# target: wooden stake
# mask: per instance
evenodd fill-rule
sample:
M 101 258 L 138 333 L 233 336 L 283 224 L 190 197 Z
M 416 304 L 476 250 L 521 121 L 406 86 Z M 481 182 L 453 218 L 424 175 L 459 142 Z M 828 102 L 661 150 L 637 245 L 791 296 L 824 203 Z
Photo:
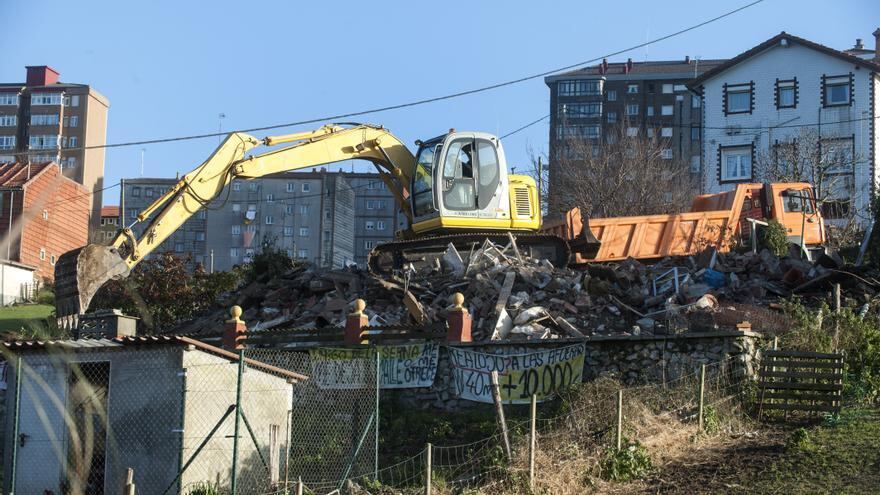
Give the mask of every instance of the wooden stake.
M 704 425 L 704 397 L 705 381 L 706 365 L 702 363 L 700 371 L 699 399 L 698 425 L 701 432 L 703 431 Z
M 426 453 L 426 462 L 425 485 L 425 495 L 431 495 L 432 471 L 432 444 L 427 442 Z
M 502 442 L 506 457 L 509 462 L 512 458 L 512 454 L 506 421 L 502 404 L 497 371 L 493 370 L 490 375 L 493 399 L 495 405 L 497 418 L 502 435 Z
M 529 482 L 530 490 L 534 492 L 535 484 L 535 462 L 536 440 L 536 396 L 534 393 L 531 397 L 530 412 L 530 432 L 529 455 Z
M 296 495 L 303 495 L 304 491 L 304 486 L 301 477 L 299 477 L 297 481 L 296 490 Z
M 618 392 L 617 415 L 616 443 L 616 447 L 618 451 L 622 449 L 622 434 L 623 412 L 623 391 L 621 388 Z

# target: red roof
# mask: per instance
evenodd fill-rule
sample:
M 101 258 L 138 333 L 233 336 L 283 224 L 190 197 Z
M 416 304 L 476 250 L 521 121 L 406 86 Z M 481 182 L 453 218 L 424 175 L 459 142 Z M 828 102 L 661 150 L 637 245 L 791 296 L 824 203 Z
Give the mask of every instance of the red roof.
M 9 188 L 22 187 L 28 182 L 33 179 L 47 168 L 54 165 L 52 162 L 39 164 L 28 164 L 20 162 L 0 164 L 0 187 L 5 188 Z
M 107 206 L 103 206 L 101 209 L 101 217 L 118 217 L 120 214 L 120 207 L 117 205 L 111 205 Z

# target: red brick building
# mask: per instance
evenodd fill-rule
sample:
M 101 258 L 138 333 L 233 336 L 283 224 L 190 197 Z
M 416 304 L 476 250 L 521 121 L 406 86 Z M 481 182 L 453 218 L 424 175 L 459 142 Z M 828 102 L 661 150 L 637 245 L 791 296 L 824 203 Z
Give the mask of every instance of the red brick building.
M 91 193 L 88 188 L 63 175 L 56 163 L 28 164 L 19 162 L 0 164 L 0 258 L 7 259 L 36 267 L 35 277 L 50 280 L 54 279 L 54 265 L 60 255 L 70 250 L 84 245 L 88 242 L 89 223 L 91 204 Z

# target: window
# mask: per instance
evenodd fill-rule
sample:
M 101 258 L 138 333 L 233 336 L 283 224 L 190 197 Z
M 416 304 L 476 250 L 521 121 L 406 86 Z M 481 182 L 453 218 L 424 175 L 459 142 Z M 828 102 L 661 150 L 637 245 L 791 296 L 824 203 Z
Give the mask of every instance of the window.
M 195 236 L 195 240 L 198 241 L 205 241 L 205 237 L 206 237 L 204 232 L 196 232 Z
M 76 128 L 74 127 L 78 127 L 78 116 L 70 116 L 69 125 L 69 127 Z
M 286 250 L 286 254 L 289 258 L 293 258 L 294 256 L 294 250 L 292 249 L 288 249 Z
M 690 166 L 690 172 L 694 174 L 696 174 L 700 173 L 700 155 L 694 155 L 691 157 Z
M 369 240 L 368 240 L 364 242 L 364 245 L 365 249 L 370 250 L 371 250 L 375 247 L 374 246 L 375 241 Z
M 129 217 L 132 219 L 136 219 L 138 216 L 138 210 L 134 209 L 130 209 L 129 212 Z
M 701 101 L 700 97 L 696 95 L 692 95 L 691 98 L 691 104 L 692 108 L 699 108 L 701 105 Z
M 638 84 L 629 84 L 627 87 L 627 93 L 634 94 L 639 92 L 639 88 Z
M 365 221 L 365 229 L 368 230 L 374 230 L 375 226 L 374 221 Z
M 330 209 L 325 209 L 325 219 L 327 220 L 331 220 L 332 218 L 332 214 Z
M 139 187 L 133 187 L 131 190 L 131 196 L 134 197 L 140 197 L 141 195 L 141 188 Z
M 294 228 L 291 226 L 287 226 L 283 228 L 283 236 L 288 237 L 292 237 L 294 234 Z
M 615 112 L 610 111 L 608 112 L 607 113 L 607 122 L 610 123 L 616 123 L 617 121 L 617 114 L 616 110 Z
M 652 105 L 650 105 L 646 107 L 646 114 L 649 118 L 650 117 L 654 116 L 654 106 Z
M 290 204 L 289 204 L 285 206 L 285 214 L 290 215 L 292 215 L 294 211 L 294 205 Z
M 48 210 L 45 210 L 45 208 L 42 212 L 42 216 L 43 220 L 48 220 L 49 215 Z
M 672 137 L 673 133 L 673 129 L 670 127 L 665 127 L 661 129 L 661 137 L 670 138 Z
M 377 203 L 377 209 L 384 209 L 385 207 L 385 201 L 383 200 L 378 200 Z
M 248 188 L 250 192 L 254 192 L 258 191 L 258 183 L 253 181 L 248 183 L 249 188 Z
M 655 135 L 655 129 L 651 127 L 648 127 L 646 133 L 648 138 L 653 138 Z
M 300 205 L 300 215 L 305 216 L 309 215 L 310 207 L 310 205 L 306 204 L 302 204 L 304 205 Z
M 367 200 L 366 203 L 366 209 L 371 210 L 375 209 L 376 207 L 375 205 L 376 201 L 372 200 Z
M 671 94 L 673 91 L 673 84 L 663 84 L 662 87 L 662 93 L 667 94 Z
M 231 232 L 233 236 L 236 236 L 241 235 L 241 226 L 239 225 L 232 225 L 231 228 Z
M 608 101 L 616 101 L 617 99 L 617 91 L 615 90 L 608 90 L 606 95 Z
M 232 190 L 235 191 L 240 191 L 241 189 L 241 185 L 239 181 L 233 181 L 232 186 Z
M 561 139 L 566 138 L 598 138 L 600 135 L 600 130 L 599 125 L 571 125 L 567 126 L 561 126 L 557 127 L 557 138 Z
M 663 149 L 661 152 L 661 157 L 664 159 L 672 159 L 673 156 L 672 149 L 666 148 L 668 149 Z
M 295 184 L 293 183 L 287 183 L 286 186 L 286 192 L 295 192 Z
M 828 106 L 849 105 L 851 102 L 851 95 L 852 75 L 842 76 L 827 77 L 823 75 L 822 79 L 823 91 L 823 106 L 828 107 Z
M 175 252 L 183 252 L 184 250 L 184 243 L 180 242 L 178 242 L 174 244 L 174 248 Z
M 751 113 L 752 109 L 752 83 L 727 86 L 729 85 L 724 85 L 725 114 Z
M 627 130 L 627 136 L 630 137 L 636 137 L 638 134 L 638 127 L 628 127 Z
M 31 114 L 30 125 L 57 125 L 59 121 L 59 114 Z
M 661 115 L 665 116 L 669 116 L 673 115 L 674 110 L 674 106 L 672 105 L 662 105 L 661 108 Z
M 232 203 L 232 211 L 236 213 L 240 212 L 241 208 L 241 207 L 240 203 Z
M 299 232 L 299 236 L 302 237 L 309 237 L 310 232 L 309 227 L 300 227 Z
M 9 150 L 15 148 L 16 136 L 0 136 L 0 149 Z
M 232 248 L 230 248 L 230 257 L 235 258 L 237 258 L 239 255 L 239 249 L 234 247 Z
M 17 115 L 0 115 L 0 127 L 13 127 L 17 125 Z
M 265 218 L 265 224 L 268 225 L 273 225 L 274 223 L 274 217 L 270 215 L 266 215 Z
M 251 211 L 255 212 L 257 208 L 256 209 L 256 204 L 252 203 L 247 205 L 247 211 Z
M 655 83 L 647 83 L 647 92 L 651 94 L 653 94 L 655 91 Z
M 50 258 L 50 265 L 52 265 L 54 266 L 56 262 L 56 257 L 55 255 L 51 255 Z
M 682 92 L 687 90 L 686 86 L 683 84 L 675 84 L 673 88 L 674 91 L 677 92 Z
M 369 182 L 368 180 L 367 189 L 369 189 L 370 190 L 375 189 L 376 185 L 375 181 L 371 180 Z
M 77 158 L 73 156 L 70 156 L 65 159 L 62 159 L 62 168 L 72 168 L 76 167 L 77 163 Z
M 39 259 L 41 260 L 45 260 L 46 253 L 44 248 L 40 248 L 39 251 Z
M 77 107 L 79 106 L 80 95 L 69 95 L 71 96 L 66 96 L 63 98 L 63 102 L 64 106 L 68 106 Z
M 639 114 L 639 105 L 637 104 L 627 104 L 626 109 L 628 117 L 629 116 L 635 116 Z
M 298 252 L 298 257 L 302 259 L 307 259 L 309 256 L 309 250 L 307 249 L 299 249 Z
M 311 191 L 311 187 L 310 189 L 311 184 L 309 183 L 303 183 L 300 191 L 306 193 Z
M 249 224 L 245 225 L 245 232 L 251 233 L 255 233 L 256 231 L 256 224 L 250 223 L 252 224 Z
M 700 127 L 696 126 L 692 126 L 691 129 L 691 140 L 693 141 L 697 141 L 701 139 Z
M 33 93 L 31 99 L 31 105 L 60 105 L 62 102 L 62 93 Z
M 53 149 L 58 147 L 59 143 L 59 136 L 55 135 L 32 135 L 29 139 L 29 147 L 32 149 Z
M 558 115 L 561 117 L 576 118 L 582 118 L 597 117 L 601 115 L 602 107 L 601 103 L 595 102 L 597 103 L 580 103 L 564 104 L 558 105 Z
M 69 136 L 67 142 L 67 147 L 70 148 L 76 148 L 78 143 L 78 139 L 77 136 Z
M 378 221 L 376 226 L 377 230 L 383 231 L 386 229 L 386 225 L 385 221 L 380 221 L 382 220 Z
M 743 147 L 721 148 L 721 181 L 727 181 L 747 180 L 752 178 L 752 149 L 750 145 L 747 147 Z
M 852 138 L 843 138 L 841 139 L 830 139 L 821 141 L 821 152 L 820 157 L 824 169 L 826 173 L 831 174 L 853 173 L 854 168 L 853 157 L 854 146 Z
M 8 105 L 17 106 L 19 101 L 19 97 L 17 93 L 0 93 L 0 105 Z
M 795 108 L 797 104 L 797 82 L 796 78 L 791 80 L 776 80 L 776 105 L 777 109 L 786 108 Z
M 558 82 L 558 92 L 559 96 L 576 96 L 601 95 L 601 81 L 597 80 L 568 80 Z

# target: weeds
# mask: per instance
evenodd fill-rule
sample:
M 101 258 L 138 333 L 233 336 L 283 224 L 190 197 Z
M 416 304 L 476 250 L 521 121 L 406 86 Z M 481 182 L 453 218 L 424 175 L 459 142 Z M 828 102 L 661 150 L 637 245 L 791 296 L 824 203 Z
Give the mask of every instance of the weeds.
M 630 442 L 626 440 L 626 446 L 619 450 L 614 447 L 608 447 L 605 451 L 600 466 L 600 477 L 606 481 L 625 482 L 643 478 L 654 472 L 653 464 L 646 448 L 637 441 Z

